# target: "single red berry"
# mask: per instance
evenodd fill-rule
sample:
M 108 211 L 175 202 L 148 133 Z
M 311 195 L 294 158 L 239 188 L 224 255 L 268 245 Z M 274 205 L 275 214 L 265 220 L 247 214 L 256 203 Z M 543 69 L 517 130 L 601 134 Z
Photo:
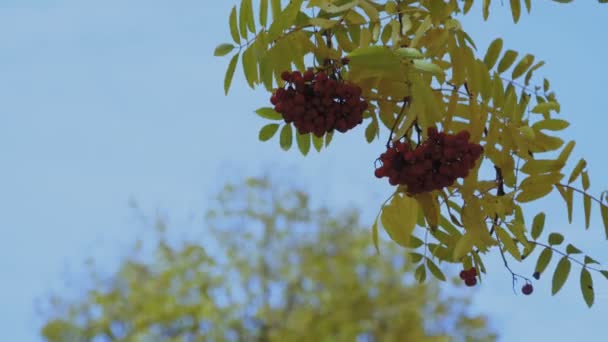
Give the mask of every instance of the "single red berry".
M 467 271 L 468 276 L 471 277 L 476 277 L 477 275 L 477 273 L 476 268 L 473 267 L 471 268 Z
M 459 277 L 463 280 L 465 280 L 467 277 L 467 272 L 464 270 L 462 270 L 459 275 Z
M 478 280 L 474 277 L 470 277 L 472 278 L 466 278 L 465 281 L 466 286 L 467 286 L 471 287 L 476 285 L 477 281 Z
M 522 293 L 525 295 L 529 295 L 533 292 L 533 288 L 532 284 L 528 283 L 522 287 Z
M 281 73 L 281 79 L 287 82 L 289 82 L 291 79 L 291 73 L 289 71 L 285 71 Z

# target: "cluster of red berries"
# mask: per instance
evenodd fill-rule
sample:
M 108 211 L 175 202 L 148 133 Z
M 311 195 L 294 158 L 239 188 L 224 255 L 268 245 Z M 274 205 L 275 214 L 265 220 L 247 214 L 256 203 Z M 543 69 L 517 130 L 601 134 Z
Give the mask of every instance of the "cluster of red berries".
M 327 132 L 332 132 L 334 128 L 343 133 L 351 129 L 362 122 L 362 115 L 369 105 L 361 97 L 361 88 L 355 85 L 347 83 L 335 76 L 330 77 L 323 71 L 315 73 L 311 68 L 302 74 L 300 71 L 284 71 L 281 76 L 286 83 L 285 88 L 278 88 L 272 95 L 270 101 L 274 106 L 274 110 L 282 115 L 285 122 L 294 124 L 300 134 L 306 134 L 311 132 L 320 138 Z
M 477 283 L 477 273 L 476 268 L 473 267 L 468 270 L 462 270 L 459 275 L 461 279 L 465 281 L 466 286 L 471 287 L 476 285 Z
M 529 295 L 533 292 L 533 288 L 532 284 L 528 283 L 522 287 L 522 293 L 525 295 Z
M 481 145 L 468 142 L 470 135 L 467 131 L 462 131 L 456 134 L 449 134 L 437 131 L 436 127 L 428 127 L 428 139 L 418 146 L 412 149 L 408 142 L 398 142 L 381 154 L 380 159 L 383 165 L 375 170 L 375 176 L 379 178 L 388 177 L 390 185 L 406 185 L 408 193 L 414 194 L 438 190 L 451 185 L 459 178 L 465 178 L 483 151 Z

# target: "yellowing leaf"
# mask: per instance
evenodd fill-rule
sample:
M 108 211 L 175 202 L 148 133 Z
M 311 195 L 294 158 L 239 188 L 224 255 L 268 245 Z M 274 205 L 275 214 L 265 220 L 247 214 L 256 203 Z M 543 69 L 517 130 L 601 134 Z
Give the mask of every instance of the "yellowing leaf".
M 430 228 L 433 229 L 437 228 L 439 221 L 440 212 L 439 203 L 436 195 L 433 195 L 433 193 L 426 192 L 416 195 L 415 198 L 422 209 L 427 222 Z
M 378 239 L 379 241 L 378 230 L 378 223 L 376 219 L 372 227 L 372 240 L 377 253 L 380 254 L 379 245 Z
M 236 53 L 232 58 L 230 62 L 229 63 L 225 76 L 224 81 L 224 86 L 225 94 L 229 94 L 228 93 L 232 80 L 235 71 L 236 65 L 238 61 L 239 53 Z
M 395 51 L 398 55 L 406 58 L 415 59 L 419 59 L 424 57 L 422 53 L 417 49 L 408 47 L 403 47 L 401 48 L 395 50 Z
M 584 159 L 580 159 L 577 164 L 572 171 L 570 176 L 568 180 L 568 184 L 569 184 L 575 181 L 581 173 L 582 171 L 586 166 L 586 162 Z
M 231 11 L 229 18 L 229 22 L 230 32 L 233 39 L 235 43 L 239 44 L 240 42 L 240 38 L 237 23 L 237 13 L 236 6 L 234 6 Z
M 560 154 L 557 160 L 561 163 L 565 163 L 569 157 L 572 151 L 575 146 L 575 141 L 571 140 L 573 141 L 568 142 L 568 143 L 560 153 Z
M 557 131 L 562 130 L 566 128 L 570 125 L 568 121 L 563 120 L 559 119 L 546 119 L 535 123 L 532 127 L 533 129 L 538 131 L 544 129 L 555 131 Z
M 283 118 L 281 114 L 276 112 L 273 108 L 267 107 L 263 107 L 255 111 L 260 117 L 265 118 L 271 120 L 282 120 Z
M 516 260 L 521 261 L 521 253 L 514 242 L 512 238 L 503 228 L 499 226 L 495 226 L 495 230 L 498 236 L 504 247 Z
M 407 247 L 412 233 L 416 225 L 418 208 L 418 203 L 411 197 L 401 194 L 395 194 L 388 205 L 382 209 L 381 220 L 383 226 L 393 241 L 394 241 L 402 246 Z
M 523 75 L 532 64 L 534 60 L 534 56 L 530 54 L 526 54 L 514 68 L 512 74 L 512 79 L 515 79 Z M 512 0 L 510 1 L 515 1 L 519 2 L 519 0 Z
M 442 74 L 444 72 L 443 71 L 440 67 L 433 63 L 420 60 L 412 60 L 413 64 L 415 68 L 422 71 L 427 72 L 438 74 Z
M 536 240 L 542 233 L 544 227 L 545 219 L 545 213 L 541 212 L 534 217 L 531 231 L 531 235 L 534 240 Z
M 533 113 L 545 114 L 549 114 L 550 111 L 553 110 L 559 113 L 560 111 L 560 106 L 557 102 L 550 101 L 537 104 L 531 111 Z
M 573 191 L 571 188 L 567 188 L 560 185 L 556 185 L 556 187 L 560 193 L 567 205 L 568 219 L 570 224 L 571 222 L 572 224 L 572 220 L 573 198 Z
M 441 281 L 446 281 L 446 277 L 445 276 L 439 268 L 430 258 L 426 258 L 426 264 L 429 270 L 434 277 Z
M 258 73 L 257 64 L 254 47 L 252 44 L 250 47 L 246 49 L 242 56 L 242 65 L 246 80 L 251 88 L 253 88 L 258 80 Z
M 470 252 L 474 245 L 474 241 L 473 237 L 471 233 L 467 232 L 462 236 L 456 244 L 456 245 L 453 252 L 453 257 L 455 260 L 459 260 L 463 257 Z
M 571 263 L 568 258 L 564 256 L 559 261 L 553 276 L 552 283 L 552 295 L 555 295 L 563 286 L 568 277 L 571 267 Z
M 550 172 L 556 172 L 560 171 L 564 164 L 556 160 L 544 159 L 530 159 L 521 167 L 520 171 L 530 175 L 535 174 L 540 174 Z
M 516 51 L 512 50 L 507 50 L 501 59 L 498 65 L 497 70 L 498 73 L 501 73 L 505 71 L 512 65 L 516 58 L 517 58 L 518 54 Z
M 339 21 L 337 20 L 333 20 L 322 18 L 310 18 L 308 22 L 312 25 L 318 26 L 325 29 L 333 28 L 335 25 L 339 23 Z
M 262 27 L 266 27 L 267 22 L 268 6 L 268 0 L 261 0 L 260 3 L 260 15 L 259 13 L 260 24 Z

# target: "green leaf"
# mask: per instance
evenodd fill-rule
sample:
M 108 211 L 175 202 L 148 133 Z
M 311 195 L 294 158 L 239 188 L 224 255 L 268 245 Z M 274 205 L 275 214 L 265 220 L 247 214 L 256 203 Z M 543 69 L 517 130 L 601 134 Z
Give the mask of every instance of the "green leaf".
M 571 188 L 567 188 L 560 185 L 556 185 L 556 187 L 560 193 L 566 203 L 567 206 L 568 218 L 570 224 L 572 222 L 573 204 L 573 191 Z M 607 231 L 607 235 L 608 237 L 608 233 Z
M 266 27 L 267 22 L 268 8 L 268 0 L 261 0 L 260 3 L 260 12 L 259 14 L 260 24 L 262 27 Z
M 593 282 L 592 277 L 590 273 L 586 267 L 581 268 L 580 281 L 580 286 L 583 297 L 588 307 L 592 306 L 594 302 L 594 297 Z
M 523 75 L 532 64 L 534 60 L 534 56 L 530 54 L 526 54 L 519 62 L 514 68 L 512 74 L 512 79 L 515 79 Z M 519 0 L 512 0 L 510 1 L 515 1 L 519 2 Z
M 499 56 L 503 46 L 503 41 L 501 38 L 497 38 L 491 43 L 484 57 L 484 63 L 487 67 L 489 71 L 495 64 Z
M 590 186 L 590 182 L 589 178 L 588 173 L 587 171 L 583 171 L 582 174 L 582 182 L 583 190 L 588 190 Z
M 564 238 L 563 235 L 562 235 L 558 233 L 551 233 L 548 238 L 548 241 L 550 245 L 559 245 L 563 242 Z
M 547 101 L 549 102 L 543 102 L 536 105 L 531 111 L 533 113 L 545 114 L 549 114 L 551 110 L 553 110 L 559 113 L 561 108 L 560 109 L 560 105 L 556 102 L 552 101 Z
M 518 54 L 516 51 L 512 50 L 507 50 L 501 59 L 498 65 L 497 70 L 499 74 L 505 71 L 512 65 L 516 58 L 517 58 Z
M 548 248 L 545 248 L 540 254 L 535 267 L 535 272 L 537 272 L 541 274 L 543 273 L 550 262 L 552 257 L 553 253 L 552 249 Z
M 235 43 L 239 44 L 240 42 L 240 37 L 238 28 L 237 23 L 237 11 L 236 6 L 234 6 L 231 11 L 230 15 L 229 20 L 230 33 Z
M 277 112 L 272 108 L 268 107 L 263 107 L 255 111 L 256 113 L 257 114 L 263 118 L 271 120 L 283 120 L 283 118 L 281 114 Z
M 520 17 L 521 11 L 521 5 L 520 0 L 510 0 L 512 15 L 514 23 L 517 23 Z
M 608 271 L 604 270 L 601 270 L 600 272 L 607 280 L 608 278 Z
M 286 151 L 290 149 L 292 145 L 293 136 L 291 124 L 285 124 L 281 130 L 280 137 L 280 145 L 282 149 Z
M 566 248 L 566 253 L 569 254 L 579 254 L 583 252 L 577 248 L 573 245 L 572 244 L 568 244 Z
M 378 130 L 378 124 L 376 120 L 372 120 L 365 130 L 365 134 L 366 140 L 368 143 L 371 143 L 374 139 L 377 134 Z
M 331 142 L 333 138 L 333 131 L 331 132 L 326 133 L 324 137 L 325 137 L 325 147 L 328 147 Z
M 303 134 L 296 133 L 296 141 L 299 149 L 301 153 L 305 156 L 309 153 L 311 144 L 311 133 Z
M 242 38 L 247 38 L 248 34 L 248 22 L 247 24 L 248 17 L 247 10 L 248 12 L 247 5 L 251 6 L 251 0 L 242 0 L 241 3 L 239 10 L 239 20 L 238 22 L 239 26 L 239 30 L 241 34 Z
M 603 222 L 605 230 L 606 239 L 608 239 L 608 207 L 606 204 L 602 203 L 600 205 L 600 209 Z
M 408 254 L 410 262 L 415 264 L 416 263 L 420 262 L 423 258 L 423 255 L 418 253 L 410 253 Z
M 491 1 L 492 0 L 483 0 L 483 9 L 482 7 L 483 16 L 484 20 L 487 20 L 489 16 L 489 8 Z
M 547 119 L 536 122 L 532 127 L 533 129 L 538 131 L 544 129 L 550 130 L 553 131 L 557 131 L 562 130 L 566 128 L 570 125 L 568 121 L 563 120 L 559 119 Z
M 552 284 L 552 295 L 554 295 L 560 291 L 568 277 L 571 267 L 571 263 L 567 256 L 560 259 L 553 275 Z
M 408 196 L 397 193 L 392 198 L 389 204 L 383 208 L 381 215 L 381 221 L 384 228 L 392 240 L 402 246 L 407 247 L 409 242 L 410 237 L 415 227 L 417 218 L 418 204 L 416 200 Z
M 426 269 L 424 264 L 420 264 L 417 268 L 415 272 L 415 277 L 418 282 L 423 283 L 426 279 Z
M 281 0 L 271 0 L 271 7 L 272 11 L 273 21 L 275 21 L 279 18 L 281 11 Z
M 323 146 L 323 137 L 317 137 L 316 135 L 312 135 L 312 141 L 313 145 L 318 152 L 320 152 L 320 151 Z
M 291 0 L 289 3 L 274 20 L 270 27 L 268 31 L 268 37 L 270 41 L 274 40 L 280 36 L 284 30 L 291 26 L 295 21 L 300 10 L 303 0 Z M 274 13 L 275 6 L 273 6 L 273 17 Z
M 536 240 L 542 233 L 544 227 L 545 219 L 546 216 L 544 212 L 541 212 L 534 217 L 531 231 L 531 235 L 534 240 Z
M 279 124 L 273 123 L 272 124 L 268 124 L 262 127 L 259 133 L 259 140 L 262 141 L 266 141 L 273 137 L 274 135 L 277 131 L 279 127 Z
M 238 62 L 239 53 L 236 53 L 232 58 L 230 62 L 229 63 L 225 76 L 224 82 L 224 86 L 225 94 L 228 94 L 229 89 L 233 78 L 237 62 Z
M 584 259 L 584 264 L 599 264 L 599 262 L 598 262 L 594 259 L 586 255 Z
M 591 203 L 592 198 L 588 195 L 586 193 L 583 197 L 584 210 L 585 218 L 585 226 L 587 230 L 590 226 L 590 221 L 591 209 L 592 201 Z
M 441 281 L 446 281 L 446 277 L 445 276 L 435 263 L 429 258 L 427 258 L 426 263 L 426 265 L 431 273 L 434 277 Z
M 529 14 L 531 10 L 531 0 L 524 0 L 525 2 L 526 9 Z

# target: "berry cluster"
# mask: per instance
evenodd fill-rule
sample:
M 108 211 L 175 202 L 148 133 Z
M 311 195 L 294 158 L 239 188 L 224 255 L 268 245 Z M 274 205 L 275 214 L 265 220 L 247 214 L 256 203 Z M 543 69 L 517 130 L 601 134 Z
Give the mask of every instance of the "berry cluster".
M 462 270 L 459 275 L 461 279 L 465 281 L 466 286 L 471 287 L 476 285 L 477 283 L 477 278 L 476 280 L 477 273 L 476 268 L 473 267 L 468 270 Z
M 285 70 L 281 76 L 286 83 L 285 88 L 278 88 L 269 99 L 274 106 L 275 111 L 281 114 L 287 123 L 293 122 L 300 134 L 314 133 L 319 138 L 327 132 L 332 132 L 334 128 L 343 133 L 361 123 L 363 119 L 362 115 L 369 105 L 361 97 L 361 88 L 355 85 L 347 83 L 335 76 L 330 77 L 323 71 L 316 73 L 311 69 L 309 69 L 303 74 L 299 71 L 290 72 Z
M 406 142 L 398 142 L 381 154 L 380 159 L 383 165 L 374 171 L 377 178 L 388 177 L 390 185 L 406 185 L 408 193 L 414 194 L 436 190 L 452 185 L 458 178 L 465 178 L 483 151 L 481 145 L 468 142 L 470 136 L 467 131 L 462 131 L 456 134 L 447 134 L 443 132 L 438 132 L 435 127 L 428 127 L 428 139 L 414 149 Z
M 533 292 L 533 288 L 532 284 L 528 283 L 522 287 L 522 293 L 525 295 L 529 295 Z

